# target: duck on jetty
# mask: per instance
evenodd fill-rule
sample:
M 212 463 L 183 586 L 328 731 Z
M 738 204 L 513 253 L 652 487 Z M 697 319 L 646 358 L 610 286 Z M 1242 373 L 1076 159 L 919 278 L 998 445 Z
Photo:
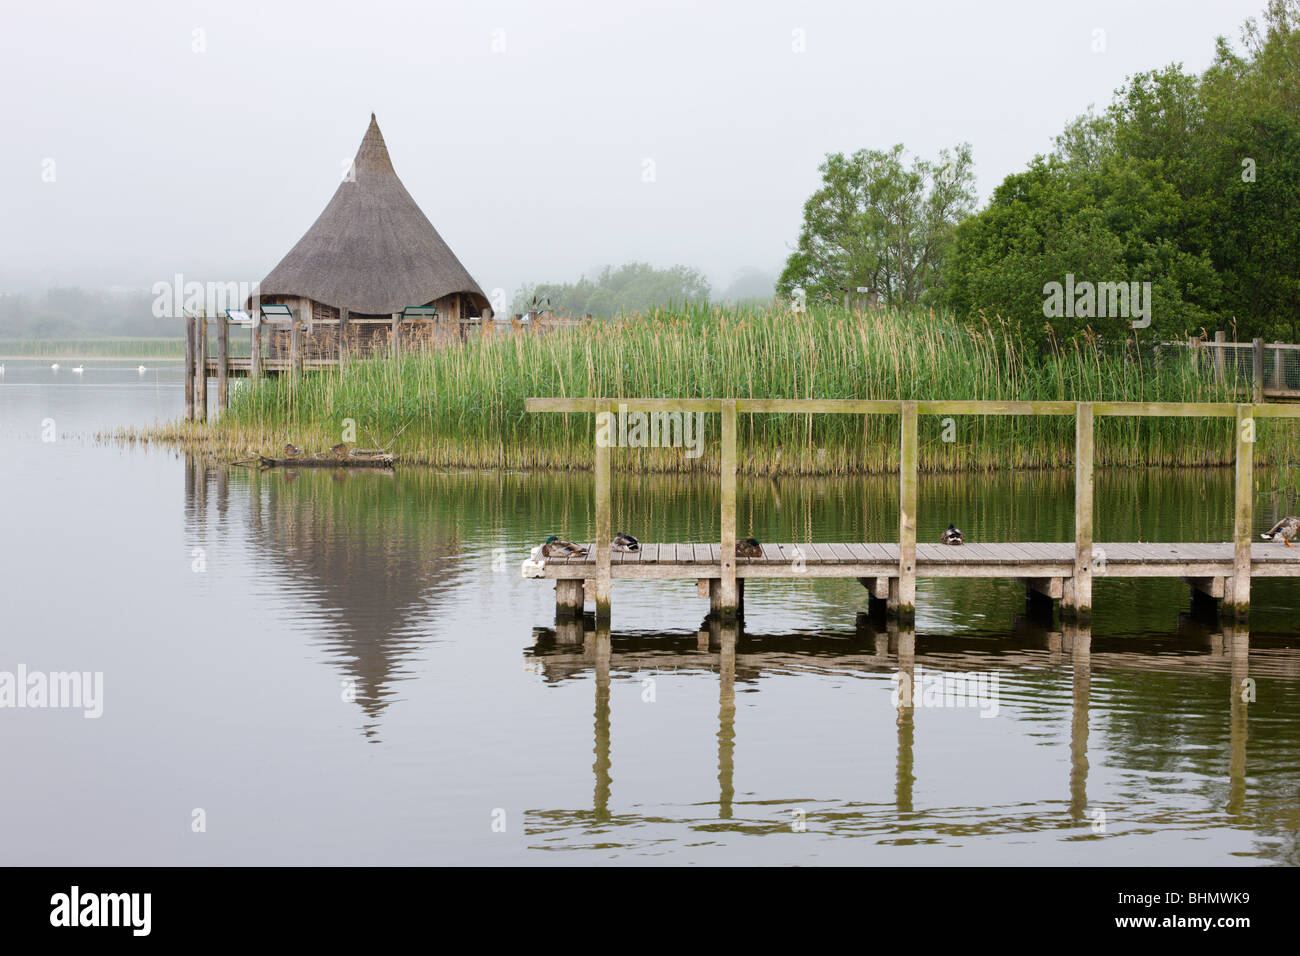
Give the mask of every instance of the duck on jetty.
M 965 537 L 962 531 L 951 524 L 941 534 L 939 539 L 941 544 L 955 546 L 963 545 L 965 542 Z
M 736 548 L 736 557 L 756 558 L 763 556 L 762 547 L 759 541 L 751 536 L 737 541 Z
M 541 546 L 541 554 L 546 557 L 582 557 L 587 555 L 587 549 L 568 541 L 559 538 L 552 534 Z
M 1287 516 L 1279 521 L 1267 532 L 1261 534 L 1261 538 L 1265 540 L 1276 540 L 1280 538 L 1286 547 L 1291 547 L 1291 540 L 1300 530 L 1300 518 L 1293 516 Z
M 621 552 L 625 553 L 636 552 L 640 551 L 640 543 L 637 538 L 625 532 L 619 532 L 614 539 L 612 543 L 612 549 L 617 552 Z

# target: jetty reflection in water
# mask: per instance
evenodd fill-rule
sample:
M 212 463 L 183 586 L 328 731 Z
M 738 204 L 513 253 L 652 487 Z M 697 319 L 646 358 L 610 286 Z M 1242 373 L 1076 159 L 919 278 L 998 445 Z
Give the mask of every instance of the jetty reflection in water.
M 1250 637 L 1245 627 L 1213 625 L 1184 614 L 1176 641 L 1095 640 L 1089 628 L 1067 624 L 1051 630 L 1022 617 L 996 656 L 988 655 L 988 641 L 925 637 L 925 653 L 918 659 L 916 630 L 859 614 L 855 634 L 836 637 L 806 635 L 752 635 L 707 619 L 695 639 L 674 635 L 614 636 L 587 619 L 534 629 L 531 653 L 548 683 L 594 676 L 594 793 L 591 811 L 533 811 L 528 818 L 530 839 L 541 849 L 552 834 L 587 830 L 594 845 L 617 845 L 617 828 L 663 822 L 610 811 L 614 779 L 611 680 L 620 675 L 643 681 L 665 673 L 718 676 L 716 820 L 679 820 L 697 831 L 798 832 L 811 828 L 908 844 L 910 832 L 958 837 L 975 833 L 1051 828 L 1077 830 L 1077 840 L 1104 837 L 1112 822 L 1124 826 L 1171 822 L 1177 813 L 1157 810 L 1134 822 L 1134 805 L 1088 801 L 1091 682 L 1095 669 L 1144 678 L 1168 672 L 1227 676 L 1217 683 L 1226 697 L 1203 713 L 1211 725 L 1220 717 L 1226 724 L 1227 793 L 1222 810 L 1231 819 L 1246 811 L 1249 706 L 1255 694 L 1250 668 Z M 765 677 L 801 673 L 852 677 L 887 676 L 896 715 L 897 737 L 893 813 L 880 806 L 840 807 L 819 814 L 793 804 L 774 813 L 770 800 L 753 800 L 757 813 L 736 821 L 737 726 L 736 683 L 758 685 Z M 1045 703 L 1055 706 L 1046 692 L 1064 671 L 1070 675 L 1069 775 L 1060 781 L 1060 816 L 995 817 L 974 825 L 958 807 L 954 822 L 944 822 L 945 808 L 917 809 L 917 729 L 924 735 L 927 709 L 965 705 L 970 687 L 990 687 L 988 680 L 970 680 L 970 673 L 993 663 L 1003 674 L 1037 672 Z M 1282 813 L 1267 827 L 1287 836 L 1281 858 L 1297 863 L 1294 794 L 1285 782 L 1271 795 L 1260 794 L 1258 815 L 1247 823 L 1259 827 L 1275 809 Z M 1011 706 L 1013 719 L 1040 719 L 1022 683 L 1002 702 L 995 682 L 991 696 L 973 702 L 996 713 L 1004 702 Z M 1297 677 L 1297 660 L 1288 654 L 1265 663 L 1267 677 Z M 1130 744 L 1162 735 L 1138 707 L 1139 729 Z M 1107 735 L 1129 734 L 1136 728 L 1117 728 L 1113 708 Z M 934 747 L 951 748 L 952 741 L 933 741 Z
M 223 467 L 192 457 L 185 459 L 185 545 L 200 552 L 234 548 L 248 564 L 258 606 L 284 616 L 267 633 L 295 632 L 354 694 L 357 734 L 382 745 L 393 702 L 408 699 L 389 771 L 418 790 L 440 821 L 458 818 L 467 792 L 489 807 L 512 803 L 522 814 L 519 854 L 559 850 L 704 862 L 1121 861 L 1109 848 L 1088 857 L 1086 847 L 1119 837 L 1122 857 L 1158 840 L 1160 859 L 1196 863 L 1195 840 L 1212 840 L 1213 857 L 1300 863 L 1296 721 L 1300 713 L 1300 655 L 1289 632 L 1233 630 L 1177 611 L 1188 604 L 1185 585 L 1171 581 L 1158 596 L 1114 580 L 1091 634 L 1014 616 L 1025 595 L 1015 582 L 924 582 L 916 632 L 856 614 L 866 594 L 854 581 L 756 582 L 747 595 L 748 631 L 672 625 L 633 632 L 628 624 L 699 617 L 694 585 L 622 584 L 612 634 L 581 620 L 558 627 L 533 627 L 554 609 L 548 586 L 518 578 L 518 564 L 543 532 L 589 527 L 586 488 L 570 476 L 291 471 Z M 848 482 L 754 482 L 741 491 L 742 512 L 770 521 L 764 536 L 841 538 L 882 534 L 892 489 L 865 478 Z M 707 539 L 713 527 L 706 481 L 629 477 L 621 481 L 616 515 L 635 513 L 646 536 Z M 1052 537 L 1062 509 L 1043 504 L 1071 492 L 1047 476 L 986 485 L 1014 504 L 999 512 L 981 496 L 971 503 L 988 537 Z M 1122 482 L 1106 491 L 1127 524 L 1139 513 L 1188 537 L 1213 536 L 1204 513 L 1182 526 L 1176 507 L 1150 509 L 1146 486 Z M 961 711 L 927 699 L 937 678 L 993 695 L 995 718 L 986 698 Z M 458 709 L 427 682 L 430 662 L 467 689 Z M 1255 615 L 1267 625 L 1289 617 L 1289 593 L 1277 587 Z M 468 862 L 485 849 L 472 832 L 454 835 L 437 830 Z M 503 662 L 520 652 L 537 696 Z M 1085 852 L 1065 855 L 1047 845 L 1062 840 Z M 234 583 L 224 557 L 213 582 Z M 751 839 L 797 834 L 803 845 Z M 1256 680 L 1265 688 L 1265 704 L 1248 701 Z M 855 846 L 899 851 L 864 858 Z M 589 778 L 573 761 L 590 750 Z M 952 478 L 929 494 L 952 497 Z M 421 779 L 437 766 L 439 783 Z

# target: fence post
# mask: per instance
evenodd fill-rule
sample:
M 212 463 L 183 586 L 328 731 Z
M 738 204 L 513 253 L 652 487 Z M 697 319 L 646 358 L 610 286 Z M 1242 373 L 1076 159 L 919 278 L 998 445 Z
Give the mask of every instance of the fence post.
M 1081 624 L 1089 622 L 1091 617 L 1094 483 L 1094 419 L 1092 403 L 1077 404 L 1076 422 L 1075 533 L 1075 550 L 1073 574 L 1067 592 L 1067 600 L 1062 602 L 1063 615 Z
M 1225 596 L 1225 603 L 1231 616 L 1239 622 L 1245 622 L 1249 617 L 1251 574 L 1251 533 L 1253 521 L 1253 451 L 1256 425 L 1252 406 L 1239 404 L 1236 409 L 1234 515 L 1234 565 L 1230 597 Z
M 400 333 L 401 313 L 391 313 L 391 336 L 390 334 L 391 353 L 394 358 L 400 356 Z
M 218 340 L 217 347 L 218 367 L 217 372 L 218 394 L 218 407 L 223 411 L 228 408 L 229 400 L 228 368 L 229 354 L 229 317 L 223 314 L 217 318 Z
M 347 335 L 348 321 L 350 313 L 349 309 L 345 307 L 340 307 L 339 314 L 339 368 L 341 373 L 346 367 L 348 347 L 347 342 Z
M 1264 386 L 1263 375 L 1264 365 L 1263 361 L 1264 351 L 1262 338 L 1256 338 L 1252 339 L 1253 353 L 1252 384 L 1252 401 L 1256 404 L 1263 403 L 1263 392 Z
M 1283 343 L 1279 342 L 1275 342 L 1273 361 L 1273 387 L 1276 389 L 1286 389 L 1287 387 L 1284 364 L 1284 350 L 1280 347 Z
M 611 477 L 610 446 L 613 440 L 611 432 L 614 427 L 614 413 L 610 410 L 605 410 L 610 419 L 606 426 L 606 440 L 602 443 L 600 436 L 600 415 L 596 415 L 595 448 L 595 539 L 593 543 L 596 559 L 595 597 L 597 625 L 606 624 L 610 621 L 611 589 L 611 551 L 612 539 L 611 516 Z
M 184 389 L 185 419 L 189 421 L 194 421 L 195 409 L 194 401 L 195 395 L 196 333 L 194 317 L 185 315 L 185 385 Z
M 195 408 L 197 420 L 207 422 L 207 376 L 208 332 L 206 312 L 200 312 L 196 318 L 197 330 Z
M 732 621 L 737 617 L 739 604 L 736 570 L 736 465 L 737 423 L 736 400 L 729 399 L 722 402 L 721 445 L 721 504 L 720 521 L 721 575 L 719 599 L 719 612 L 723 621 Z
M 918 466 L 918 411 L 916 401 L 905 401 L 901 403 L 900 426 L 900 550 L 898 596 L 896 612 L 900 622 L 914 621 L 916 585 L 916 533 Z
M 259 308 L 252 317 L 250 343 L 250 358 L 249 379 L 259 379 L 262 374 L 262 316 Z
M 1215 379 L 1218 384 L 1222 385 L 1225 380 L 1225 353 L 1226 333 L 1222 331 L 1216 331 L 1214 335 L 1214 365 Z

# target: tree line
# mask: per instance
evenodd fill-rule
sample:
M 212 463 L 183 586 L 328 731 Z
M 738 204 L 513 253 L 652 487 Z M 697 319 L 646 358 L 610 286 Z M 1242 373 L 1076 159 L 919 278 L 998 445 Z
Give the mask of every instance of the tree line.
M 1271 0 L 1260 21 L 1245 22 L 1240 51 L 1219 37 L 1212 64 L 1198 76 L 1176 64 L 1131 76 L 1101 113 L 1091 109 L 1065 127 L 1050 153 L 1034 157 L 1025 170 L 1006 177 L 983 208 L 975 210 L 971 148 L 963 143 L 932 162 L 909 157 L 904 148 L 830 155 L 820 167 L 823 183 L 805 205 L 801 233 L 777 284 L 777 292 L 839 301 L 845 290 L 871 289 L 885 305 L 919 304 L 946 308 L 965 318 L 1002 317 L 1047 343 L 1089 330 L 1103 338 L 1125 338 L 1139 316 L 1114 314 L 1119 290 L 1146 297 L 1152 334 L 1165 339 L 1221 328 L 1239 337 L 1300 340 L 1300 0 Z

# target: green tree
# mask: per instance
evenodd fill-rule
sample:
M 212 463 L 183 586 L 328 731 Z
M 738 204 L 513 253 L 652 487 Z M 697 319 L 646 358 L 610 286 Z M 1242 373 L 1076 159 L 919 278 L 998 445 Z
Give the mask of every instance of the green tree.
M 914 158 L 911 164 L 901 143 L 888 151 L 861 150 L 847 157 L 841 153 L 829 154 L 819 168 L 823 184 L 805 203 L 799 240 L 778 281 L 777 292 L 789 296 L 794 286 L 802 287 L 809 297 L 838 299 L 841 289 L 870 288 L 887 304 L 915 303 L 940 298 L 943 261 L 951 244 L 955 224 L 972 210 L 975 198 L 970 145 L 964 144 L 941 152 L 937 163 Z

